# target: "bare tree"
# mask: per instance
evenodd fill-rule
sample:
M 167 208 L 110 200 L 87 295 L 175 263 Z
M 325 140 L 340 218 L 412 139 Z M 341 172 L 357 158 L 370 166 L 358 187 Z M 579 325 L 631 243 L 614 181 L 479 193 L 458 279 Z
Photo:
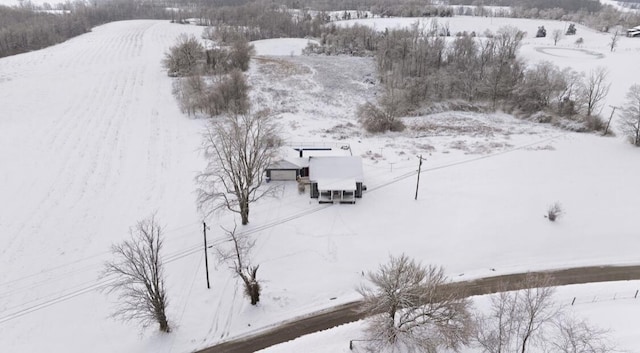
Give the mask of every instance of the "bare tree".
M 179 37 L 176 45 L 170 47 L 169 52 L 165 54 L 165 58 L 163 63 L 168 72 L 168 75 L 173 77 L 178 76 L 189 76 L 197 72 L 199 62 L 204 60 L 204 48 L 195 36 L 183 34 Z
M 153 216 L 138 222 L 136 226 L 129 229 L 132 239 L 113 246 L 111 251 L 117 258 L 105 264 L 104 276 L 113 277 L 114 281 L 110 282 L 106 289 L 107 293 L 118 292 L 118 308 L 112 316 L 127 321 L 138 321 L 144 328 L 156 322 L 162 332 L 171 332 L 166 315 L 167 299 L 164 281 L 163 263 L 160 256 L 162 245 L 162 229 Z
M 563 116 L 572 116 L 577 113 L 576 103 L 580 98 L 582 83 L 582 75 L 570 68 L 566 68 L 562 70 L 562 81 L 563 90 L 560 91 L 555 98 L 558 105 L 558 113 Z
M 199 208 L 208 214 L 212 212 L 225 209 L 240 214 L 242 226 L 249 223 L 249 205 L 265 196 L 273 195 L 276 189 L 274 185 L 264 186 L 264 172 L 276 155 L 282 142 L 278 135 L 277 126 L 268 111 L 261 111 L 251 115 L 231 116 L 212 121 L 205 134 L 203 145 L 205 157 L 208 161 L 207 168 L 196 177 L 199 187 L 197 191 Z
M 640 84 L 633 84 L 630 88 L 626 95 L 626 103 L 622 110 L 620 127 L 624 133 L 628 136 L 630 141 L 636 146 L 640 147 Z
M 498 290 L 498 294 L 491 296 L 491 314 L 487 316 L 483 316 L 479 317 L 477 325 L 478 329 L 476 332 L 476 341 L 483 351 L 489 353 L 499 353 L 515 351 L 513 342 L 518 322 L 513 318 L 517 317 L 517 297 L 506 291 L 503 286 Z
M 367 276 L 373 287 L 362 286 L 359 291 L 364 297 L 363 310 L 372 315 L 367 331 L 373 348 L 379 351 L 386 349 L 416 349 L 433 353 L 439 348 L 457 349 L 468 343 L 473 331 L 473 321 L 469 312 L 470 302 L 457 290 L 446 286 L 447 279 L 442 268 L 433 266 L 425 267 L 404 255 L 390 258 L 389 264 L 381 265 L 377 272 L 369 272 Z
M 556 321 L 554 333 L 550 337 L 549 342 L 553 352 L 564 353 L 608 353 L 616 351 L 616 347 L 610 340 L 608 336 L 608 331 L 593 326 L 585 320 L 579 320 L 562 314 Z
M 483 83 L 485 92 L 491 100 L 494 110 L 497 106 L 497 100 L 509 97 L 522 73 L 524 66 L 523 62 L 517 58 L 516 54 L 526 33 L 513 26 L 504 26 L 499 29 L 493 38 L 488 41 L 494 42 L 494 51 L 490 63 L 488 72 Z
M 613 52 L 617 45 L 619 41 L 620 37 L 620 31 L 618 27 L 616 27 L 610 38 L 609 45 L 611 53 L 612 52 Z
M 563 34 L 562 30 L 558 29 L 557 29 L 552 32 L 552 38 L 554 42 L 554 46 L 556 46 L 558 41 L 563 38 Z
M 606 97 L 609 91 L 610 85 L 607 81 L 608 71 L 603 67 L 599 67 L 589 72 L 589 73 L 584 80 L 581 88 L 580 97 L 583 104 L 586 110 L 586 116 L 589 117 L 594 113 Z
M 236 234 L 236 226 L 231 230 L 224 229 L 226 236 L 226 241 L 219 243 L 214 248 L 217 254 L 219 261 L 228 265 L 234 272 L 237 276 L 241 278 L 244 284 L 245 293 L 250 299 L 252 305 L 256 305 L 259 301 L 261 290 L 261 286 L 257 279 L 257 273 L 259 265 L 255 266 L 251 265 L 251 258 L 250 254 L 255 244 L 255 240 L 253 240 L 246 234 Z
M 255 49 L 253 45 L 243 38 L 239 38 L 234 41 L 232 45 L 231 54 L 232 61 L 236 67 L 245 72 L 248 69 L 251 56 L 255 53 Z
M 518 339 L 520 343 L 520 352 L 525 353 L 528 346 L 532 341 L 538 338 L 538 334 L 542 331 L 544 326 L 550 323 L 559 313 L 552 300 L 552 296 L 554 292 L 553 281 L 550 276 L 542 275 L 528 275 L 523 283 L 527 288 L 522 291 L 518 305 L 522 325 L 518 329 Z
M 553 320 L 559 316 L 560 311 L 554 304 L 551 297 L 554 291 L 553 282 L 550 276 L 530 274 L 521 284 L 522 291 L 504 292 L 492 297 L 490 313 L 478 319 L 477 342 L 484 352 L 493 353 L 519 352 L 526 353 L 527 349 L 535 343 L 541 342 L 544 338 L 545 329 L 553 324 Z
M 193 115 L 204 110 L 206 106 L 204 98 L 207 90 L 207 84 L 201 75 L 192 75 L 190 76 L 177 79 L 173 84 L 173 92 L 172 92 L 178 101 L 181 111 L 189 115 Z
M 249 86 L 243 73 L 239 69 L 235 69 L 230 72 L 228 76 L 221 80 L 211 92 L 213 95 L 219 97 L 218 102 L 213 101 L 215 105 L 217 102 L 217 107 L 211 107 L 211 109 L 221 112 L 229 112 L 233 114 L 246 114 L 249 110 L 250 104 L 248 96 Z
M 542 61 L 526 71 L 513 93 L 516 106 L 525 112 L 536 112 L 547 108 L 567 90 L 567 81 L 565 75 L 558 67 L 547 61 Z

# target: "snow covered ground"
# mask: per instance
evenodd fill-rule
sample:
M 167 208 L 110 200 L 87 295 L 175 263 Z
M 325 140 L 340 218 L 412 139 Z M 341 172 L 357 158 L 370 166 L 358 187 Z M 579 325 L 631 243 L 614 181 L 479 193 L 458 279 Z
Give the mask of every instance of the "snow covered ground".
M 65 1 L 55 0 L 29 0 L 32 4 L 37 6 L 41 6 L 46 3 L 48 3 L 53 7 L 58 4 L 62 4 L 66 2 Z M 11 6 L 20 6 L 21 2 L 18 0 L 0 0 L 0 5 Z
M 251 208 L 251 224 L 243 229 L 257 238 L 255 261 L 260 264 L 259 277 L 265 280 L 260 305 L 252 308 L 226 269 L 210 262 L 212 289 L 206 290 L 202 253 L 201 217 L 195 209 L 193 175 L 204 166 L 198 151 L 203 122 L 181 115 L 171 94 L 171 81 L 160 67 L 163 54 L 182 31 L 199 35 L 201 28 L 158 21 L 128 21 L 108 24 L 54 47 L 0 60 L 0 297 L 0 347 L 9 352 L 56 351 L 79 352 L 186 352 L 274 324 L 282 320 L 357 298 L 356 288 L 362 280 L 362 271 L 373 269 L 390 255 L 403 252 L 424 262 L 444 265 L 452 279 L 463 279 L 518 271 L 593 264 L 638 263 L 637 194 L 630 191 L 640 175 L 639 151 L 619 139 L 571 133 L 515 119 L 508 115 L 453 112 L 409 119 L 407 132 L 372 136 L 363 133 L 353 118 L 358 104 L 374 99 L 378 90 L 371 58 L 290 56 L 301 44 L 287 39 L 262 46 L 248 73 L 255 108 L 270 108 L 280 118 L 283 134 L 291 141 L 337 141 L 351 146 L 352 154 L 363 156 L 368 191 L 356 205 L 321 205 L 297 192 L 295 184 L 283 182 L 280 198 L 267 199 Z M 99 278 L 102 263 L 109 258 L 109 245 L 126 238 L 128 227 L 155 210 L 166 229 L 166 252 L 172 334 L 162 335 L 108 319 L 113 300 L 96 290 L 103 282 Z M 640 48 L 640 40 L 623 37 L 616 52 L 608 53 L 607 36 L 579 26 L 577 37 L 584 37 L 584 45 L 579 49 L 567 38 L 554 47 L 550 39 L 527 38 L 520 52 L 532 62 L 545 59 L 584 71 L 601 64 L 609 68 L 613 84 L 607 104 L 620 104 L 628 87 L 640 78 L 631 68 Z M 498 29 L 497 19 L 451 18 L 451 31 Z M 543 24 L 550 31 L 565 24 L 552 22 L 500 19 L 500 25 L 510 22 L 529 32 Z M 208 218 L 211 243 L 223 235 L 217 225 L 232 225 L 231 215 Z M 554 224 L 542 217 L 549 203 L 561 201 L 567 213 Z M 414 199 L 419 154 L 425 156 L 418 200 Z M 389 19 L 378 19 L 375 26 L 380 29 Z
M 637 330 L 640 313 L 640 303 L 633 297 L 640 286 L 640 281 L 616 282 L 566 286 L 557 289 L 553 299 L 557 307 L 565 307 L 566 312 L 576 318 L 588 320 L 591 325 L 609 331 L 608 338 L 615 343 L 617 351 L 632 352 L 637 352 L 639 347 Z M 260 351 L 266 353 L 281 353 L 294 352 L 317 353 L 351 353 L 365 352 L 365 342 L 357 340 L 363 338 L 363 331 L 367 323 L 359 321 L 329 330 L 305 336 L 292 341 L 271 347 Z M 474 307 L 479 308 L 487 308 L 487 296 L 474 298 Z M 461 351 L 467 353 L 480 352 L 472 348 L 466 348 Z M 353 339 L 353 349 L 349 349 L 349 344 Z M 570 305 L 575 297 L 575 305 Z
M 294 56 L 301 55 L 303 49 L 307 46 L 310 41 L 315 42 L 313 40 L 297 38 L 289 38 L 287 39 L 272 39 L 260 40 L 252 42 L 256 51 L 256 55 L 283 56 Z

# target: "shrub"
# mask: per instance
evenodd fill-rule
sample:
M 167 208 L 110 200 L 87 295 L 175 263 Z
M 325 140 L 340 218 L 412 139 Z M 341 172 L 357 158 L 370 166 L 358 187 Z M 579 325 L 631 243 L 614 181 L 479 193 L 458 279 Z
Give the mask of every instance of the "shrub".
M 169 51 L 166 55 L 163 63 L 168 72 L 168 75 L 172 77 L 185 76 L 190 76 L 197 73 L 198 65 L 204 58 L 204 48 L 195 36 L 181 35 L 178 39 L 178 43 L 170 48 Z
M 552 222 L 556 220 L 563 212 L 561 205 L 559 202 L 555 202 L 549 206 L 546 217 Z
M 395 116 L 395 111 L 389 107 L 380 107 L 372 103 L 368 102 L 358 108 L 358 120 L 366 130 L 371 133 L 379 133 L 389 131 L 401 131 L 405 129 L 404 123 Z

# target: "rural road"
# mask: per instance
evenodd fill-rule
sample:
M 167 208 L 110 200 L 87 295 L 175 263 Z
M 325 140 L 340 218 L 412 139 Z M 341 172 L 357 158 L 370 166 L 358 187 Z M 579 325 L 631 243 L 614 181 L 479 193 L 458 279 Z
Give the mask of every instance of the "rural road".
M 304 335 L 363 319 L 366 315 L 360 311 L 361 301 L 354 301 L 286 321 L 275 326 L 250 335 L 244 336 L 196 351 L 196 353 L 237 353 L 252 352 L 294 339 Z M 557 285 L 565 285 L 598 282 L 630 280 L 640 279 L 640 264 L 631 266 L 603 266 L 581 267 L 530 273 L 542 273 L 552 275 Z M 497 292 L 500 287 L 508 290 L 519 289 L 522 281 L 528 273 L 518 273 L 477 279 L 452 283 L 455 287 L 460 285 L 468 296 L 488 294 Z

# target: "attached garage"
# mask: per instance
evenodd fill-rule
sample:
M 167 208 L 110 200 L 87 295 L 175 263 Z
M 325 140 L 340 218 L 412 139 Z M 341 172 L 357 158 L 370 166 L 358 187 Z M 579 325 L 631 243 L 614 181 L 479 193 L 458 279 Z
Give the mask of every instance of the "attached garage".
M 299 165 L 286 160 L 281 160 L 271 164 L 266 170 L 266 175 L 269 180 L 280 181 L 296 180 L 300 176 L 304 176 L 306 175 L 305 171 L 308 170 L 308 166 L 303 165 Z
M 295 170 L 271 170 L 268 176 L 271 180 L 296 180 L 297 175 L 297 171 Z

